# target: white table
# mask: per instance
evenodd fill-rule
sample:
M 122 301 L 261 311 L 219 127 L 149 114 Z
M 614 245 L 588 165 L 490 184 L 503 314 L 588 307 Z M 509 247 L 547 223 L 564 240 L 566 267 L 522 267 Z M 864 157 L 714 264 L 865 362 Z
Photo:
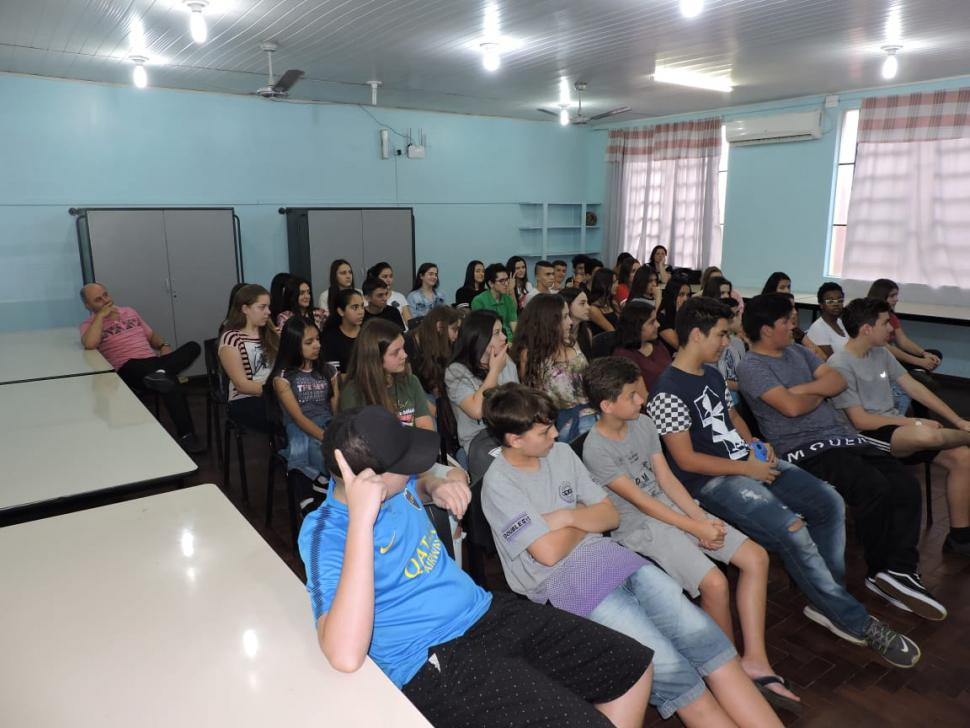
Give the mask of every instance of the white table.
M 98 728 L 197 726 L 233 728 L 310 725 L 349 728 L 428 727 L 428 723 L 369 659 L 357 674 L 341 674 L 330 668 L 317 645 L 309 599 L 303 585 L 213 485 L 202 486 L 0 529 L 0 646 L 0 722 L 8 726 Z
M 92 375 L 0 385 L 0 511 L 119 487 L 178 477 L 194 471 L 198 468 L 118 376 L 112 372 Z
M 81 344 L 79 329 L 75 327 L 5 333 L 0 333 L 0 384 L 34 380 L 76 376 L 113 371 L 112 367 L 97 350 L 85 350 Z

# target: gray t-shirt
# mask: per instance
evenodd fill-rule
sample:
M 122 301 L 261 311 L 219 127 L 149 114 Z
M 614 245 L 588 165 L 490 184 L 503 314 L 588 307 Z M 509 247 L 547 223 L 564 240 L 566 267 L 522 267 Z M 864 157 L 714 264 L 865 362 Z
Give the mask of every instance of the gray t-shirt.
M 481 387 L 483 380 L 474 375 L 463 364 L 453 363 L 445 371 L 445 387 L 456 419 L 458 439 L 462 447 L 467 451 L 471 440 L 486 427 L 481 420 L 472 419 L 460 408 L 460 403 L 474 394 Z M 499 375 L 498 380 L 499 385 L 511 382 L 518 383 L 518 375 L 514 364 L 510 359 Z
M 752 410 L 765 437 L 780 455 L 787 455 L 823 442 L 822 447 L 810 449 L 811 454 L 830 447 L 852 446 L 860 444 L 854 430 L 829 401 L 824 401 L 813 411 L 797 417 L 788 417 L 760 399 L 764 393 L 778 386 L 788 388 L 813 381 L 815 371 L 823 362 L 805 347 L 793 343 L 785 348 L 779 358 L 748 351 L 737 370 L 739 388 Z
M 830 400 L 834 406 L 843 410 L 853 406 L 861 406 L 867 413 L 889 417 L 900 416 L 895 406 L 891 384 L 896 382 L 906 371 L 885 347 L 872 347 L 862 359 L 845 350 L 833 354 L 828 363 L 842 374 L 848 384 L 847 389 Z
M 611 536 L 630 548 L 644 552 L 648 548 L 638 544 L 637 539 L 651 540 L 650 525 L 654 520 L 624 498 L 608 489 L 608 484 L 620 477 L 627 476 L 645 493 L 673 509 L 680 510 L 661 488 L 652 469 L 651 458 L 662 450 L 657 428 L 649 417 L 642 415 L 636 420 L 628 423 L 626 438 L 621 441 L 612 440 L 599 433 L 597 426 L 590 430 L 583 447 L 583 461 L 596 483 L 606 488 L 609 497 L 619 512 L 621 520 L 618 528 L 612 531 Z
M 513 590 L 541 603 L 548 601 L 560 608 L 586 617 L 607 595 L 645 562 L 638 556 L 599 534 L 588 534 L 568 555 L 552 566 L 545 566 L 532 557 L 527 547 L 551 531 L 542 514 L 562 509 L 575 508 L 577 503 L 589 506 L 595 505 L 608 497 L 603 488 L 595 484 L 581 461 L 566 443 L 555 443 L 548 456 L 539 459 L 539 470 L 532 472 L 514 468 L 502 454 L 498 455 L 485 475 L 482 496 L 483 511 L 491 527 L 506 579 Z

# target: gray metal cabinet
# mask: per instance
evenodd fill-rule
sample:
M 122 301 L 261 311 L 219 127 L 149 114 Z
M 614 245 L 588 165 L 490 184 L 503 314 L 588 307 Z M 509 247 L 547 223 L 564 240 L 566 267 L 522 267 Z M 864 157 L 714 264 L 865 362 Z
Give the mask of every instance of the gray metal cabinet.
M 407 293 L 415 277 L 413 208 L 284 208 L 279 211 L 287 216 L 287 223 L 290 272 L 311 281 L 315 294 L 321 293 L 329 287 L 330 264 L 336 258 L 348 259 L 354 270 L 357 287 L 361 285 L 366 269 L 378 262 L 387 261 L 395 272 L 395 289 Z
M 229 290 L 242 278 L 237 223 L 232 208 L 98 209 L 75 210 L 84 283 L 97 281 L 107 287 L 118 305 L 134 307 L 147 323 L 175 347 L 191 341 L 200 342 L 214 336 L 226 312 Z M 204 374 L 204 363 L 201 356 L 185 374 Z

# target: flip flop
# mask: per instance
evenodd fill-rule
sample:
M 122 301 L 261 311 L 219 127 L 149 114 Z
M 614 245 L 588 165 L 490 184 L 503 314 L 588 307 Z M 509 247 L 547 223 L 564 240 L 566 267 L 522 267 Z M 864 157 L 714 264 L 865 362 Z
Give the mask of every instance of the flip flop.
M 776 675 L 769 675 L 752 679 L 755 685 L 769 703 L 775 707 L 797 714 L 803 710 L 803 704 L 769 689 L 768 686 L 772 684 L 779 684 L 787 688 L 788 686 L 786 681 L 783 677 Z

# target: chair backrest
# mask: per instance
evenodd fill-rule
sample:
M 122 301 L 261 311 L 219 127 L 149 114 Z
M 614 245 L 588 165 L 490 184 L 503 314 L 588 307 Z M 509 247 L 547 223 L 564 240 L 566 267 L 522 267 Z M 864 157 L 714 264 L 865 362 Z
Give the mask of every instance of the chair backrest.
M 471 545 L 484 549 L 487 554 L 492 554 L 496 553 L 494 540 L 491 529 L 484 514 L 482 504 L 482 496 L 483 478 L 473 481 L 471 487 L 471 500 L 463 520 L 463 527 L 467 535 L 467 539 Z
M 218 339 L 212 338 L 203 341 L 203 349 L 207 383 L 211 394 L 216 398 L 224 402 L 228 400 L 228 385 L 218 358 Z
M 741 395 L 735 407 L 735 409 L 747 425 L 753 437 L 762 439 L 763 435 L 757 420 L 744 395 Z
M 481 430 L 468 445 L 468 470 L 471 481 L 481 480 L 491 464 L 501 445 L 499 441 L 486 430 Z
M 617 336 L 616 332 L 605 331 L 595 335 L 592 340 L 592 345 L 591 352 L 594 359 L 610 356 L 615 348 Z
M 451 558 L 455 559 L 454 546 L 454 539 L 451 529 L 448 511 L 430 503 L 425 505 L 425 510 L 432 524 L 435 528 L 439 539 L 442 543 Z
M 577 456 L 582 460 L 584 444 L 589 433 L 588 431 L 574 438 L 569 444 Z

